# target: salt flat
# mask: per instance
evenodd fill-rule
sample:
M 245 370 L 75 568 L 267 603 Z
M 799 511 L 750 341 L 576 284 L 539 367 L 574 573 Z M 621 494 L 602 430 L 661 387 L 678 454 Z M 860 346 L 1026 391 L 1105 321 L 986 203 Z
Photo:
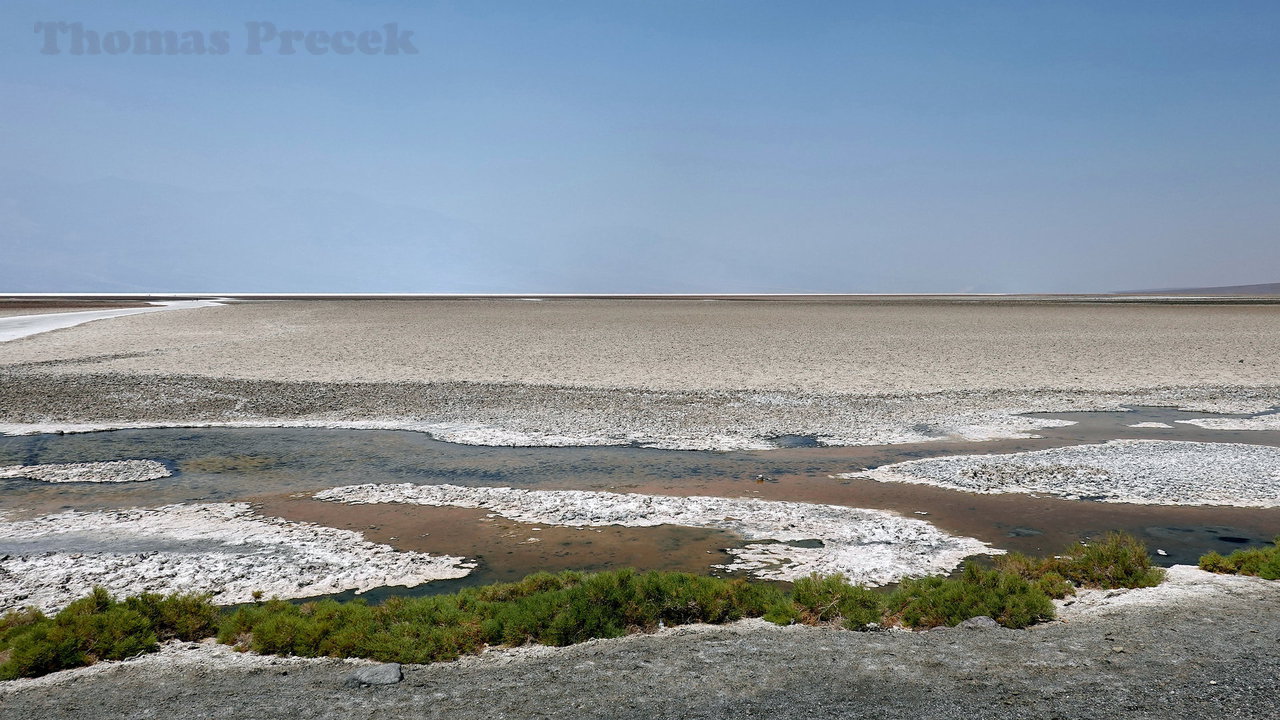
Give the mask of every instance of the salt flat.
M 550 299 L 536 304 L 512 299 L 278 301 L 234 304 L 191 313 L 130 316 L 8 344 L 0 352 L 2 364 L 80 362 L 56 368 L 60 372 L 116 372 L 275 380 L 499 383 L 663 390 L 795 390 L 845 393 L 926 392 L 991 389 L 1066 389 L 1109 390 L 1192 385 L 1275 386 L 1280 354 L 1280 305 L 1085 304 L 994 300 L 961 302 L 851 299 L 699 300 Z
M 1233 305 L 1006 299 L 781 298 L 748 300 L 668 299 L 545 299 L 287 300 L 239 303 L 184 312 L 133 315 L 0 344 L 0 421 L 8 432 L 85 429 L 139 424 L 293 424 L 394 427 L 424 430 L 455 441 L 491 444 L 650 444 L 658 447 L 720 449 L 759 447 L 771 437 L 789 434 L 813 435 L 830 444 L 882 444 L 954 437 L 972 439 L 1025 436 L 1052 422 L 1015 416 L 1017 412 L 1112 409 L 1128 404 L 1177 405 L 1207 411 L 1261 411 L 1280 403 L 1280 304 Z

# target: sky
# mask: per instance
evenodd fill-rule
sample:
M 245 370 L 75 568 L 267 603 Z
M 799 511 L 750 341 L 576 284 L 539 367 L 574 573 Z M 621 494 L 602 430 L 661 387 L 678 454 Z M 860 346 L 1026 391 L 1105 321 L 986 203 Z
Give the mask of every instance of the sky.
M 1085 292 L 1279 282 L 1280 270 L 1280 2 L 1132 0 L 1126 2 L 621 0 L 219 2 L 205 3 L 5 0 L 0 18 L 0 292 Z M 72 54 L 72 23 L 101 36 L 151 30 L 224 37 L 225 54 Z M 394 22 L 397 54 L 334 53 L 317 33 L 386 33 Z M 315 31 L 315 49 L 284 54 L 278 37 L 250 46 L 269 25 L 278 33 Z M 68 22 L 66 33 L 49 34 L 38 23 Z

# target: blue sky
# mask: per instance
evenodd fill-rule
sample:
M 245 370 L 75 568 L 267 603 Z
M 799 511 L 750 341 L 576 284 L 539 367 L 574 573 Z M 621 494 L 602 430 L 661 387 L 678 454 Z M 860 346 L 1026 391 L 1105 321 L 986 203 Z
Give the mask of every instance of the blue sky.
M 173 2 L 9 2 L 0 8 L 0 291 L 734 292 L 1091 291 L 1280 281 L 1280 4 L 1272 2 L 609 2 L 226 2 L 185 7 Z M 228 31 L 230 53 L 204 56 L 43 54 L 34 23 L 62 20 L 98 30 Z M 269 21 L 281 29 L 360 32 L 392 22 L 413 33 L 413 55 L 247 55 L 247 21 Z

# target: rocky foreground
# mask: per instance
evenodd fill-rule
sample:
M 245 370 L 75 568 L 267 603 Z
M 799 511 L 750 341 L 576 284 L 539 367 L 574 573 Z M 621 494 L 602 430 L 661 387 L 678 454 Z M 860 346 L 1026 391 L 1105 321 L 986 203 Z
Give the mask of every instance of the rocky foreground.
M 222 646 L 171 647 L 157 656 L 0 685 L 0 718 L 222 718 L 566 718 L 1137 718 L 1275 718 L 1275 698 L 1280 697 L 1280 583 L 1202 573 L 1189 567 L 1174 567 L 1166 584 L 1156 589 L 1088 593 L 1062 610 L 1064 620 L 1022 631 L 983 627 L 925 632 L 856 632 L 748 621 L 729 626 L 699 626 L 563 648 L 521 648 L 443 664 L 404 667 L 399 683 L 395 670 L 346 661 L 308 661 L 239 655 Z

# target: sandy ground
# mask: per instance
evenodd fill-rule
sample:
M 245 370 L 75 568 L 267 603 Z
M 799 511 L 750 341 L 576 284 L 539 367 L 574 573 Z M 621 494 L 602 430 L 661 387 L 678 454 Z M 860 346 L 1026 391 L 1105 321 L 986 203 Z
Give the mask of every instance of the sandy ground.
M 1206 574 L 1190 568 L 1174 568 L 1166 585 L 1150 590 L 1093 594 L 1076 602 L 1068 620 L 1019 631 L 1000 629 L 859 633 L 825 628 L 773 626 L 758 620 L 720 627 L 694 626 L 559 649 L 535 647 L 500 651 L 452 663 L 406 667 L 400 684 L 359 688 L 345 685 L 353 667 L 349 662 L 283 660 L 240 655 L 212 646 L 170 646 L 165 654 L 0 685 L 0 718 L 287 718 L 523 718 L 546 717 L 633 718 L 1029 718 L 1272 718 L 1280 684 L 1280 583 Z

